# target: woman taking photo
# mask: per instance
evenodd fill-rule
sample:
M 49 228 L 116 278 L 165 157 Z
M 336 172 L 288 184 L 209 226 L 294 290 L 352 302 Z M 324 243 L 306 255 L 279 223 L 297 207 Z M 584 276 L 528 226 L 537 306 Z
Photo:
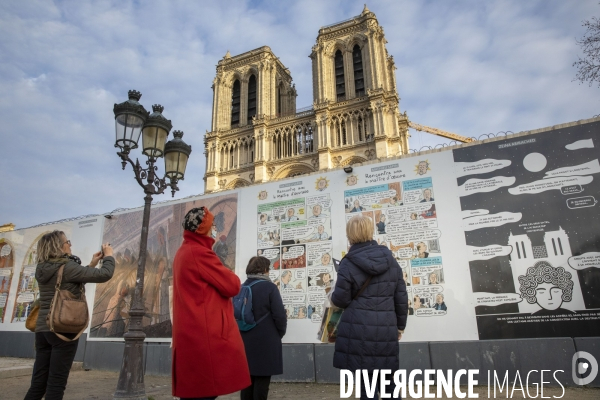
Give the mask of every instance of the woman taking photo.
M 241 332 L 244 343 L 252 383 L 248 388 L 241 390 L 241 400 L 267 400 L 270 382 L 272 375 L 278 375 L 283 373 L 282 351 L 282 337 L 286 334 L 287 321 L 286 312 L 278 288 L 269 278 L 270 261 L 264 257 L 258 256 L 251 258 L 246 269 L 247 279 L 244 285 L 249 285 L 254 282 L 259 281 L 251 287 L 252 295 L 252 310 L 255 321 L 259 321 L 262 317 L 266 317 L 250 330 Z
M 408 306 L 408 300 L 405 283 L 402 277 L 402 271 L 390 250 L 373 240 L 374 226 L 372 219 L 358 214 L 349 220 L 346 227 L 347 237 L 351 246 L 345 257 L 341 260 L 336 283 L 331 300 L 334 305 L 345 309 L 338 326 L 333 363 L 334 367 L 353 371 L 366 369 L 371 375 L 375 369 L 389 369 L 392 373 L 399 369 L 399 342 L 406 325 Z M 379 387 L 375 388 L 374 393 L 367 395 L 361 379 L 361 399 L 378 398 Z M 393 393 L 393 383 L 386 388 L 387 393 Z
M 40 307 L 35 330 L 35 340 L 36 356 L 30 388 L 25 396 L 25 400 L 39 400 L 45 395 L 45 400 L 59 400 L 63 398 L 69 374 L 78 346 L 78 339 L 70 341 L 64 341 L 51 331 L 45 322 L 55 293 L 55 287 L 60 267 L 64 265 L 62 281 L 60 289 L 67 290 L 78 297 L 81 293 L 81 284 L 90 282 L 97 283 L 107 282 L 113 276 L 115 265 L 111 244 L 102 245 L 102 252 L 95 253 L 88 267 L 81 266 L 81 260 L 71 254 L 71 243 L 62 231 L 56 230 L 42 236 L 37 245 L 37 265 L 35 277 L 39 285 L 39 295 Z M 61 334 L 68 338 L 74 338 L 77 334 Z M 103 262 L 100 268 L 95 268 L 102 258 Z

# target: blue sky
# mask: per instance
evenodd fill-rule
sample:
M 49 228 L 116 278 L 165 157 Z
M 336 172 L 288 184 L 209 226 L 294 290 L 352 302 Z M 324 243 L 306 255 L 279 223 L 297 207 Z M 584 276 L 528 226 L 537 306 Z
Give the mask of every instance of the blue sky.
M 113 105 L 126 99 L 129 88 L 143 92 L 142 103 L 149 111 L 152 104 L 161 103 L 174 128 L 185 131 L 184 140 L 194 147 L 187 172 L 176 198 L 203 193 L 205 164 L 202 137 L 211 124 L 212 85 L 216 64 L 229 49 L 232 56 L 267 44 L 290 70 L 298 91 L 297 107 L 312 105 L 312 81 L 309 55 L 320 27 L 361 14 L 364 1 L 333 0 L 317 1 L 100 1 L 37 1 L 5 0 L 0 3 L 0 167 L 4 183 L 0 195 L 0 224 L 12 222 L 20 228 L 55 220 L 143 205 L 143 192 L 134 180 L 130 166 L 123 172 L 114 148 L 114 126 Z M 529 0 L 525 1 L 451 1 L 381 0 L 367 3 L 385 30 L 388 52 L 394 56 L 401 110 L 413 121 L 468 136 L 476 136 L 492 132 L 529 130 L 600 115 L 598 89 L 572 81 L 576 72 L 572 65 L 580 51 L 574 40 L 583 35 L 582 20 L 600 15 L 598 1 Z M 411 149 L 444 142 L 441 138 L 412 131 Z M 155 197 L 159 201 L 171 199 L 169 193 Z

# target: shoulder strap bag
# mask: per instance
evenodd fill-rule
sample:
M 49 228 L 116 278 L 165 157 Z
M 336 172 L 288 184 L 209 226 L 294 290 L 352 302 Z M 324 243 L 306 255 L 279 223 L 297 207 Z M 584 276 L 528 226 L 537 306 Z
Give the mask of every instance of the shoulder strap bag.
M 359 297 L 362 292 L 366 289 L 370 282 L 373 276 L 371 274 L 362 286 L 358 293 L 354 296 L 352 300 L 354 300 Z
M 79 297 L 73 294 L 68 290 L 60 290 L 65 264 L 59 268 L 55 289 L 55 293 L 51 303 L 49 312 L 46 318 L 46 323 L 51 331 L 55 333 L 59 338 L 65 341 L 73 341 L 78 339 L 88 326 L 89 320 L 89 315 L 87 303 L 84 291 L 84 283 L 80 284 L 81 293 Z M 57 332 L 66 333 L 75 333 L 77 334 L 72 340 Z

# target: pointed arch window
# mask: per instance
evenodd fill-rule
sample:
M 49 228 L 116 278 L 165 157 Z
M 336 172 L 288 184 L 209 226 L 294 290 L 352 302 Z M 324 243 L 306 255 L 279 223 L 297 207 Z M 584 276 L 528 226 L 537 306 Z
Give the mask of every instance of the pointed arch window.
M 354 73 L 355 95 L 357 97 L 365 96 L 364 80 L 362 60 L 362 52 L 359 46 L 355 45 L 353 49 L 353 67 Z
M 232 92 L 231 125 L 234 126 L 239 125 L 240 113 L 240 81 L 236 79 L 233 85 Z
M 252 117 L 256 116 L 256 103 L 257 98 L 256 93 L 256 79 L 254 74 L 250 76 L 248 84 L 247 115 L 247 120 L 248 124 L 252 122 Z
M 342 101 L 346 99 L 345 88 L 344 72 L 343 57 L 342 53 L 339 49 L 335 54 L 334 63 L 335 61 L 335 73 L 336 91 L 336 95 L 337 101 Z
M 277 116 L 281 116 L 282 114 L 282 89 L 280 84 L 277 88 Z

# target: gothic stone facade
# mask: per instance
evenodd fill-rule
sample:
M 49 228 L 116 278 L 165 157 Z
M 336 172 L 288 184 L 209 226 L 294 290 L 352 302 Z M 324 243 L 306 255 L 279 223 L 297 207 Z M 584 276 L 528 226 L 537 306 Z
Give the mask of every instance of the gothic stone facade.
M 205 178 L 205 192 L 209 193 L 362 162 L 374 159 L 381 159 L 408 153 L 408 117 L 399 112 L 399 98 L 396 85 L 394 60 L 386 51 L 384 33 L 374 14 L 365 7 L 361 14 L 349 20 L 321 28 L 311 54 L 313 82 L 313 106 L 302 110 L 296 110 L 296 92 L 290 72 L 267 46 L 232 57 L 229 52 L 218 62 L 216 78 L 213 83 L 213 106 L 211 131 L 205 134 L 206 173 Z

